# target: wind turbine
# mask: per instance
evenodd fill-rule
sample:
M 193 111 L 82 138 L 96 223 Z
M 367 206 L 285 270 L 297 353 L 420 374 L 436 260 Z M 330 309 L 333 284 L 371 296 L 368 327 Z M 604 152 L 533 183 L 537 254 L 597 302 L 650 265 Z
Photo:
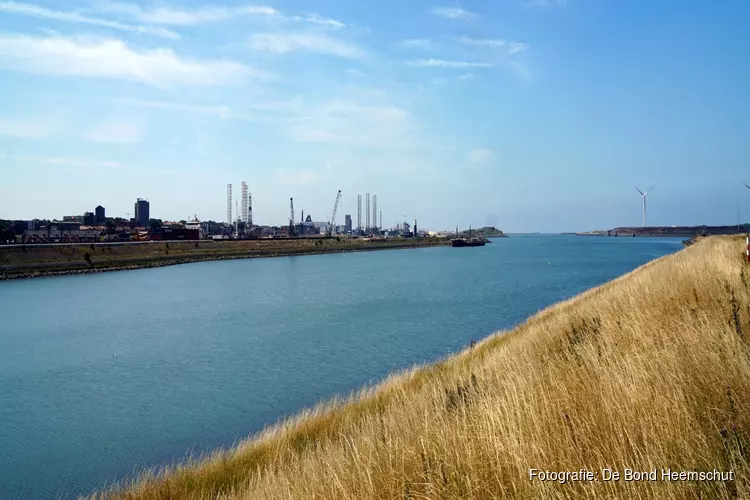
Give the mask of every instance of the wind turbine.
M 634 186 L 636 190 L 640 193 L 642 197 L 643 209 L 643 223 L 642 221 L 643 227 L 646 227 L 646 218 L 647 210 L 646 197 L 649 192 L 654 188 L 653 184 L 645 193 L 639 189 L 640 188 Z

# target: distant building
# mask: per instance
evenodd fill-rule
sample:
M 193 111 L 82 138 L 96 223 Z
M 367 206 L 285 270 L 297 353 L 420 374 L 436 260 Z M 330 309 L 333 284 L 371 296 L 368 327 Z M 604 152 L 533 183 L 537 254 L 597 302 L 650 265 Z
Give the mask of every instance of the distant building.
M 308 214 L 305 220 L 306 223 L 311 223 L 313 222 L 311 216 Z
M 83 218 L 83 224 L 87 226 L 93 226 L 95 223 L 95 214 L 92 212 L 85 212 Z
M 80 215 L 71 215 L 67 216 L 63 216 L 63 222 L 69 222 L 74 223 L 83 224 L 84 220 L 84 216 Z
M 70 242 L 95 242 L 100 241 L 100 232 L 95 230 L 82 230 L 80 222 L 70 221 L 65 222 L 57 221 L 53 221 L 48 224 L 36 230 L 28 230 L 21 240 L 25 243 L 47 243 Z
M 198 229 L 194 229 L 171 227 L 163 227 L 151 232 L 148 238 L 155 241 L 168 240 L 199 240 L 201 231 Z
M 148 227 L 150 218 L 150 205 L 148 201 L 144 199 L 138 198 L 135 204 L 135 208 L 134 215 L 136 224 L 140 227 Z
M 350 214 L 346 214 L 345 217 L 344 231 L 347 233 L 351 233 L 352 229 L 352 218 Z
M 100 205 L 95 208 L 95 224 L 98 225 L 102 225 L 105 223 L 106 219 L 105 212 L 105 208 Z

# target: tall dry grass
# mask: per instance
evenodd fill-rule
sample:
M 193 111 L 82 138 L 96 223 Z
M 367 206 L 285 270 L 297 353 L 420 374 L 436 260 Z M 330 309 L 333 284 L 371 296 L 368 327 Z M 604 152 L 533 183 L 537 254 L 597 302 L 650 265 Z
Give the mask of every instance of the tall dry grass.
M 743 263 L 740 239 L 714 237 L 651 263 L 619 279 L 543 311 L 512 332 L 495 334 L 473 348 L 435 365 L 396 376 L 348 401 L 328 403 L 268 430 L 232 450 L 155 476 L 144 477 L 125 489 L 99 494 L 100 498 L 147 499 L 278 499 L 597 498 L 750 498 L 750 439 L 750 266 Z M 727 482 L 602 481 L 561 483 L 529 481 L 529 468 L 561 471 L 615 469 L 732 470 L 735 480 Z

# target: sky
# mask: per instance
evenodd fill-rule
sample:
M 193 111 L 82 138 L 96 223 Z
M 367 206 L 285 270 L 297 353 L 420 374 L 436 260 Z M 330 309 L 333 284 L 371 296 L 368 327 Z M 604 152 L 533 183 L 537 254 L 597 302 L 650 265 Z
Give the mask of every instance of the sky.
M 750 218 L 750 167 L 750 2 L 743 0 L 706 1 L 542 0 L 367 0 L 180 1 L 39 0 L 32 3 L 0 0 L 0 219 L 58 218 L 90 211 L 101 203 L 109 216 L 133 216 L 133 204 L 138 197 L 150 200 L 152 218 L 226 220 L 226 185 L 231 183 L 237 201 L 242 180 L 250 185 L 255 223 L 284 225 L 289 219 L 289 198 L 293 196 L 297 219 L 303 210 L 317 221 L 329 220 L 338 189 L 343 191 L 337 221 L 352 213 L 356 225 L 356 194 L 376 193 L 384 227 L 416 218 L 420 227 L 433 229 L 493 225 L 507 232 L 563 232 L 641 225 L 641 190 L 656 185 L 648 197 L 648 225 L 733 224 Z

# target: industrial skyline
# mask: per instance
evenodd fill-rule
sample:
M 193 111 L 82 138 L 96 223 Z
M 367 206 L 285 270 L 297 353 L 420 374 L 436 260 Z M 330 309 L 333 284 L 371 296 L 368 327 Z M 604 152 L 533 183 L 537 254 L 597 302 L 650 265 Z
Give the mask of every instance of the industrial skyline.
M 407 215 L 403 214 L 403 222 L 387 223 L 383 225 L 383 211 L 378 208 L 378 194 L 365 192 L 364 222 L 362 215 L 362 194 L 356 194 L 356 207 L 347 207 L 343 202 L 343 193 L 339 191 L 337 205 L 349 217 L 356 209 L 357 227 L 351 220 L 352 229 L 356 232 L 366 232 L 375 229 L 390 229 L 403 227 L 407 220 Z M 245 229 L 255 225 L 273 227 L 288 226 L 290 218 L 280 224 L 275 217 L 261 220 L 259 224 L 253 220 L 252 194 L 246 181 L 241 181 L 241 197 L 239 201 L 233 198 L 233 183 L 226 183 L 226 222 L 237 228 L 240 221 Z M 644 191 L 637 186 L 633 186 L 642 198 L 641 211 L 641 227 L 699 226 L 701 225 L 718 226 L 724 225 L 725 220 L 714 223 L 666 224 L 653 223 L 649 226 L 648 217 L 648 198 L 655 185 Z M 96 214 L 88 211 L 79 216 L 64 216 L 68 220 L 97 221 L 103 218 L 104 209 L 101 205 L 96 208 Z M 494 216 L 483 221 L 458 221 L 459 225 L 468 224 L 478 227 L 491 226 L 504 229 L 504 224 L 498 222 Z M 146 200 L 138 199 L 132 213 L 133 219 L 146 226 L 149 209 L 139 209 L 139 203 Z M 325 217 L 325 211 L 315 209 L 306 213 L 315 213 L 315 223 L 326 228 L 331 219 Z M 737 217 L 737 225 L 741 224 L 742 214 L 741 196 L 737 196 L 737 204 L 732 206 L 732 217 Z M 425 223 L 420 226 L 440 231 L 451 229 L 441 226 L 435 226 Z M 622 221 L 611 227 L 636 227 L 632 222 Z M 193 220 L 180 217 L 171 219 L 160 214 L 159 220 Z M 308 200 L 311 193 L 307 190 L 301 189 L 303 197 Z M 575 229 L 585 231 L 600 229 L 593 226 Z M 347 224 L 337 220 L 337 228 L 343 228 Z M 750 185 L 740 181 L 743 187 L 750 189 Z M 211 217 L 202 217 L 201 220 L 217 220 Z M 303 216 L 300 222 L 304 222 L 304 208 L 301 212 Z M 126 212 L 126 218 L 130 218 L 131 212 Z M 45 218 L 28 218 L 23 220 L 41 219 Z M 293 197 L 289 200 L 293 205 Z
M 353 230 L 368 231 L 375 228 L 386 229 L 401 227 L 407 220 L 407 214 L 403 214 L 403 222 L 397 222 L 392 225 L 383 223 L 383 211 L 378 209 L 378 194 L 365 192 L 365 219 L 363 224 L 362 217 L 362 194 L 356 194 L 356 207 L 357 227 L 350 221 Z M 246 181 L 241 181 L 241 201 L 233 199 L 233 183 L 226 183 L 226 222 L 232 225 L 241 222 L 248 226 L 254 226 L 253 215 L 252 194 Z M 641 209 L 641 227 L 660 227 L 679 226 L 675 224 L 649 224 L 647 200 L 655 185 L 644 191 L 637 186 L 633 186 L 642 198 Z M 151 216 L 149 202 L 145 199 L 139 197 L 134 206 L 131 218 L 141 225 L 148 225 L 148 220 Z M 88 225 L 101 222 L 104 218 L 105 208 L 99 204 L 92 213 L 87 211 L 82 215 L 65 215 L 64 218 L 71 220 L 81 218 Z M 336 204 L 349 220 L 354 210 L 344 205 L 342 191 L 338 191 Z M 741 197 L 737 195 L 737 204 L 733 206 L 733 217 L 736 216 L 738 226 L 741 222 Z M 324 211 L 316 212 L 315 222 L 324 225 L 329 223 L 331 219 L 317 214 L 324 214 Z M 258 225 L 267 226 L 285 226 L 289 224 L 288 219 L 284 224 L 273 221 L 263 221 Z M 475 227 L 488 226 L 502 227 L 492 222 L 478 223 L 474 221 Z M 612 227 L 634 227 L 637 225 L 627 222 L 622 222 Z M 694 223 L 681 225 L 688 226 L 712 225 L 717 226 L 724 224 Z M 57 220 L 43 218 L 12 219 L 8 220 Z M 182 217 L 172 219 L 161 216 L 158 220 L 182 220 Z M 346 227 L 346 222 L 337 221 L 337 227 Z M 294 217 L 293 198 L 291 196 L 292 210 L 291 217 Z M 750 189 L 747 183 L 739 181 L 743 187 Z M 442 227 L 432 227 L 437 230 L 447 230 Z M 300 222 L 304 222 L 304 210 Z M 216 220 L 205 217 L 201 220 Z M 124 214 L 129 218 L 131 213 Z M 189 217 L 183 220 L 193 220 Z M 191 217 L 197 218 L 197 214 Z
M 352 227 L 351 210 L 344 209 L 342 201 L 342 191 L 338 190 L 333 214 L 334 218 L 339 207 L 346 212 L 346 221 L 344 225 L 349 227 L 349 231 L 355 229 L 360 232 L 375 229 L 382 229 L 382 210 L 378 211 L 378 198 L 377 194 L 366 192 L 365 223 L 363 227 L 362 222 L 362 194 L 357 194 L 356 202 L 357 224 L 356 228 Z M 226 196 L 227 213 L 225 222 L 236 227 L 238 222 L 243 223 L 248 230 L 253 224 L 252 194 L 246 181 L 241 181 L 241 202 L 233 199 L 233 183 L 227 183 Z M 294 234 L 295 230 L 294 226 L 298 225 L 295 215 L 294 202 L 294 197 L 289 197 L 289 216 L 287 222 L 281 225 L 290 226 L 290 234 Z M 305 210 L 301 209 L 300 225 L 305 223 Z M 316 219 L 316 222 L 327 224 L 334 219 Z M 233 200 L 235 205 L 233 210 L 232 204 Z M 398 222 L 394 227 L 399 226 Z

